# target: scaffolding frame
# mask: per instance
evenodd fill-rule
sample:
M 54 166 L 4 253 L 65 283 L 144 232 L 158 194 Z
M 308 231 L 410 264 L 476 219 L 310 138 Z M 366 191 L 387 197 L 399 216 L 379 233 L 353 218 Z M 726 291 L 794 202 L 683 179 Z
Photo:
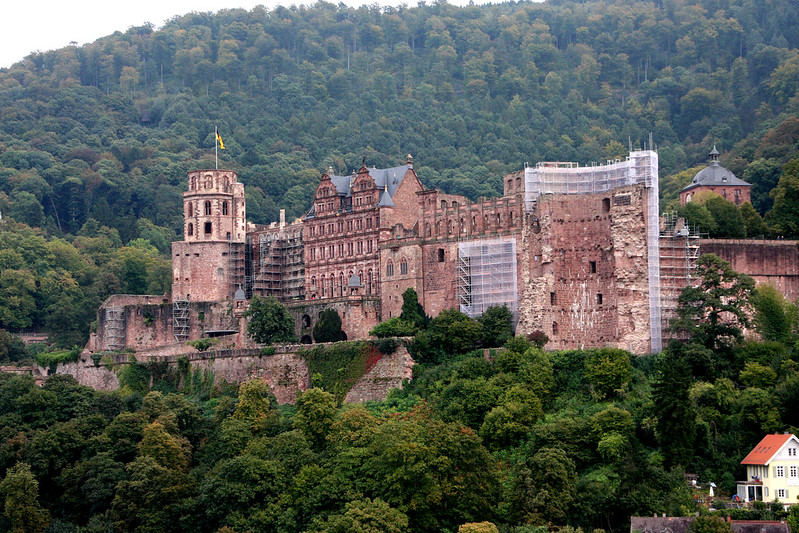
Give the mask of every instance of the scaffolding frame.
M 506 305 L 511 312 L 515 323 L 518 317 L 517 268 L 516 242 L 513 237 L 496 239 L 467 241 L 458 243 L 457 282 L 458 301 L 461 312 L 473 318 L 480 316 L 488 307 Z
M 665 331 L 669 331 L 671 320 L 677 315 L 678 299 L 683 289 L 690 286 L 695 286 L 699 281 L 695 274 L 697 262 L 700 254 L 700 242 L 703 237 L 701 233 L 687 225 L 673 213 L 669 213 L 662 216 L 663 223 L 660 233 L 660 244 L 661 266 L 660 270 L 662 321 L 662 327 Z
M 111 350 L 122 350 L 125 346 L 125 329 L 124 308 L 118 307 L 109 307 L 105 309 L 105 335 L 107 348 Z
M 188 341 L 190 337 L 190 304 L 188 300 L 175 300 L 173 303 L 173 333 L 175 341 L 178 343 Z
M 253 284 L 255 290 L 265 296 L 273 296 L 283 302 L 304 298 L 305 286 L 305 270 L 303 241 L 301 232 L 296 230 L 279 234 L 264 234 L 259 236 L 258 251 L 259 258 L 258 271 Z

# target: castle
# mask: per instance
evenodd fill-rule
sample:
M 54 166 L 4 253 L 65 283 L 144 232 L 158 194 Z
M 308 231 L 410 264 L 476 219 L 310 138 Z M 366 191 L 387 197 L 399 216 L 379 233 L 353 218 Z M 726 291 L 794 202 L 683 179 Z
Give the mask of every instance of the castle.
M 365 164 L 348 176 L 337 176 L 331 168 L 321 176 L 312 204 L 303 218 L 287 223 L 282 212 L 280 222 L 266 226 L 247 223 L 243 185 L 232 170 L 199 170 L 188 173 L 188 189 L 183 195 L 184 240 L 172 243 L 173 292 L 165 297 L 117 295 L 108 299 L 99 311 L 97 332 L 90 343 L 93 350 L 154 348 L 202 337 L 228 336 L 236 346 L 247 345 L 245 310 L 252 295 L 273 296 L 287 305 L 295 320 L 296 335 L 304 343 L 313 343 L 312 328 L 323 309 L 337 310 L 347 339 L 365 338 L 374 326 L 401 313 L 403 291 L 414 288 L 428 316 L 453 307 L 475 318 L 491 305 L 506 305 L 514 315 L 517 335 L 544 331 L 552 349 L 616 346 L 638 354 L 661 350 L 681 289 L 690 283 L 693 267 L 702 245 L 698 236 L 675 220 L 659 217 L 657 152 L 637 150 L 624 159 L 584 168 L 574 163 L 540 163 L 504 177 L 504 196 L 476 201 L 425 187 L 416 172 L 410 154 L 402 166 L 385 169 L 368 168 Z M 766 270 L 762 281 L 773 281 L 790 296 L 797 282 L 784 276 Z M 796 248 L 776 251 L 783 266 L 796 264 Z

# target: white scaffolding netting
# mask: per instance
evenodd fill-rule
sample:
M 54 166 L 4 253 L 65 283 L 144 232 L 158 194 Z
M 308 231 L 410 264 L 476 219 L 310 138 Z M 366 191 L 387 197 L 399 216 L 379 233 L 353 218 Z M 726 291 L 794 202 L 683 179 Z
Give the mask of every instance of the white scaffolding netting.
M 657 187 L 657 154 L 653 151 L 632 151 L 626 160 L 609 161 L 607 165 L 597 165 L 581 167 L 575 162 L 540 162 L 534 167 L 525 168 L 525 193 L 526 209 L 530 211 L 536 199 L 543 194 L 589 194 L 609 191 L 621 187 L 643 183 L 647 187 Z
M 662 350 L 661 302 L 660 293 L 659 208 L 658 167 L 658 154 L 650 150 L 630 152 L 626 160 L 608 161 L 607 165 L 597 165 L 581 167 L 577 164 L 560 162 L 539 163 L 534 167 L 525 168 L 525 202 L 527 212 L 531 212 L 539 196 L 545 194 L 586 194 L 607 192 L 621 187 L 642 184 L 646 187 L 644 192 L 646 225 L 651 351 L 656 353 Z
M 506 305 L 513 315 L 515 323 L 518 315 L 516 242 L 514 238 L 502 238 L 498 239 L 470 241 L 458 243 L 458 295 L 461 312 L 473 318 L 480 316 L 488 307 Z

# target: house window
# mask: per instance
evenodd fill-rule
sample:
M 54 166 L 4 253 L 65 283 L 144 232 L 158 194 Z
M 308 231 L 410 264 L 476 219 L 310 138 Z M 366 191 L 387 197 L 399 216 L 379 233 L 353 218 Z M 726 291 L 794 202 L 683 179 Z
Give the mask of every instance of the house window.
M 797 465 L 791 465 L 789 469 L 791 479 L 792 478 L 794 478 L 799 477 L 799 473 L 798 470 Z
M 788 455 L 794 457 L 797 455 L 797 449 L 795 448 L 788 448 Z
M 445 257 L 445 253 L 443 248 L 439 248 L 438 251 L 438 262 L 444 262 Z
M 597 272 L 597 266 L 596 261 L 589 261 L 589 272 L 592 273 L 592 274 Z
M 189 236 L 192 236 L 194 232 L 194 228 L 192 223 L 189 223 L 188 226 L 188 230 L 187 232 Z
M 222 214 L 224 215 L 228 215 L 228 210 L 229 210 L 227 201 L 224 201 L 222 204 Z
M 602 305 L 603 301 L 603 297 L 602 293 L 597 293 L 596 296 L 596 302 L 598 305 Z
M 212 223 L 210 222 L 206 222 L 204 226 L 204 230 L 205 234 L 211 234 L 212 232 Z
M 386 277 L 390 277 L 394 275 L 394 268 L 393 261 L 389 260 L 386 265 Z
M 556 305 L 557 301 L 556 293 L 554 292 L 550 292 L 550 305 Z
M 373 250 L 373 241 L 369 240 L 368 242 L 367 240 L 367 250 L 368 252 L 372 252 Z
M 775 466 L 775 471 L 774 469 L 775 475 L 774 473 L 775 477 L 785 477 L 784 466 Z
M 193 205 L 192 203 L 188 203 L 188 216 L 191 217 L 193 216 Z
M 787 498 L 787 490 L 785 489 L 776 489 L 776 495 L 778 499 L 783 499 L 783 500 Z
M 405 258 L 402 258 L 400 264 L 400 274 L 403 275 L 407 275 L 408 271 L 408 267 L 407 262 Z
M 204 204 L 204 209 L 205 215 L 211 215 L 211 202 L 209 201 L 205 201 Z

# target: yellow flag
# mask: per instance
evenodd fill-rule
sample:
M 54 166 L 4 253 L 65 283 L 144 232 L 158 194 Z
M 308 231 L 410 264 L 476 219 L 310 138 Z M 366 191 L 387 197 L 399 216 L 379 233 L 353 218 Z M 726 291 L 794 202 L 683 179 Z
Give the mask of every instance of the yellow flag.
M 225 147 L 221 137 L 217 131 L 216 136 L 217 140 L 221 149 L 225 149 Z

